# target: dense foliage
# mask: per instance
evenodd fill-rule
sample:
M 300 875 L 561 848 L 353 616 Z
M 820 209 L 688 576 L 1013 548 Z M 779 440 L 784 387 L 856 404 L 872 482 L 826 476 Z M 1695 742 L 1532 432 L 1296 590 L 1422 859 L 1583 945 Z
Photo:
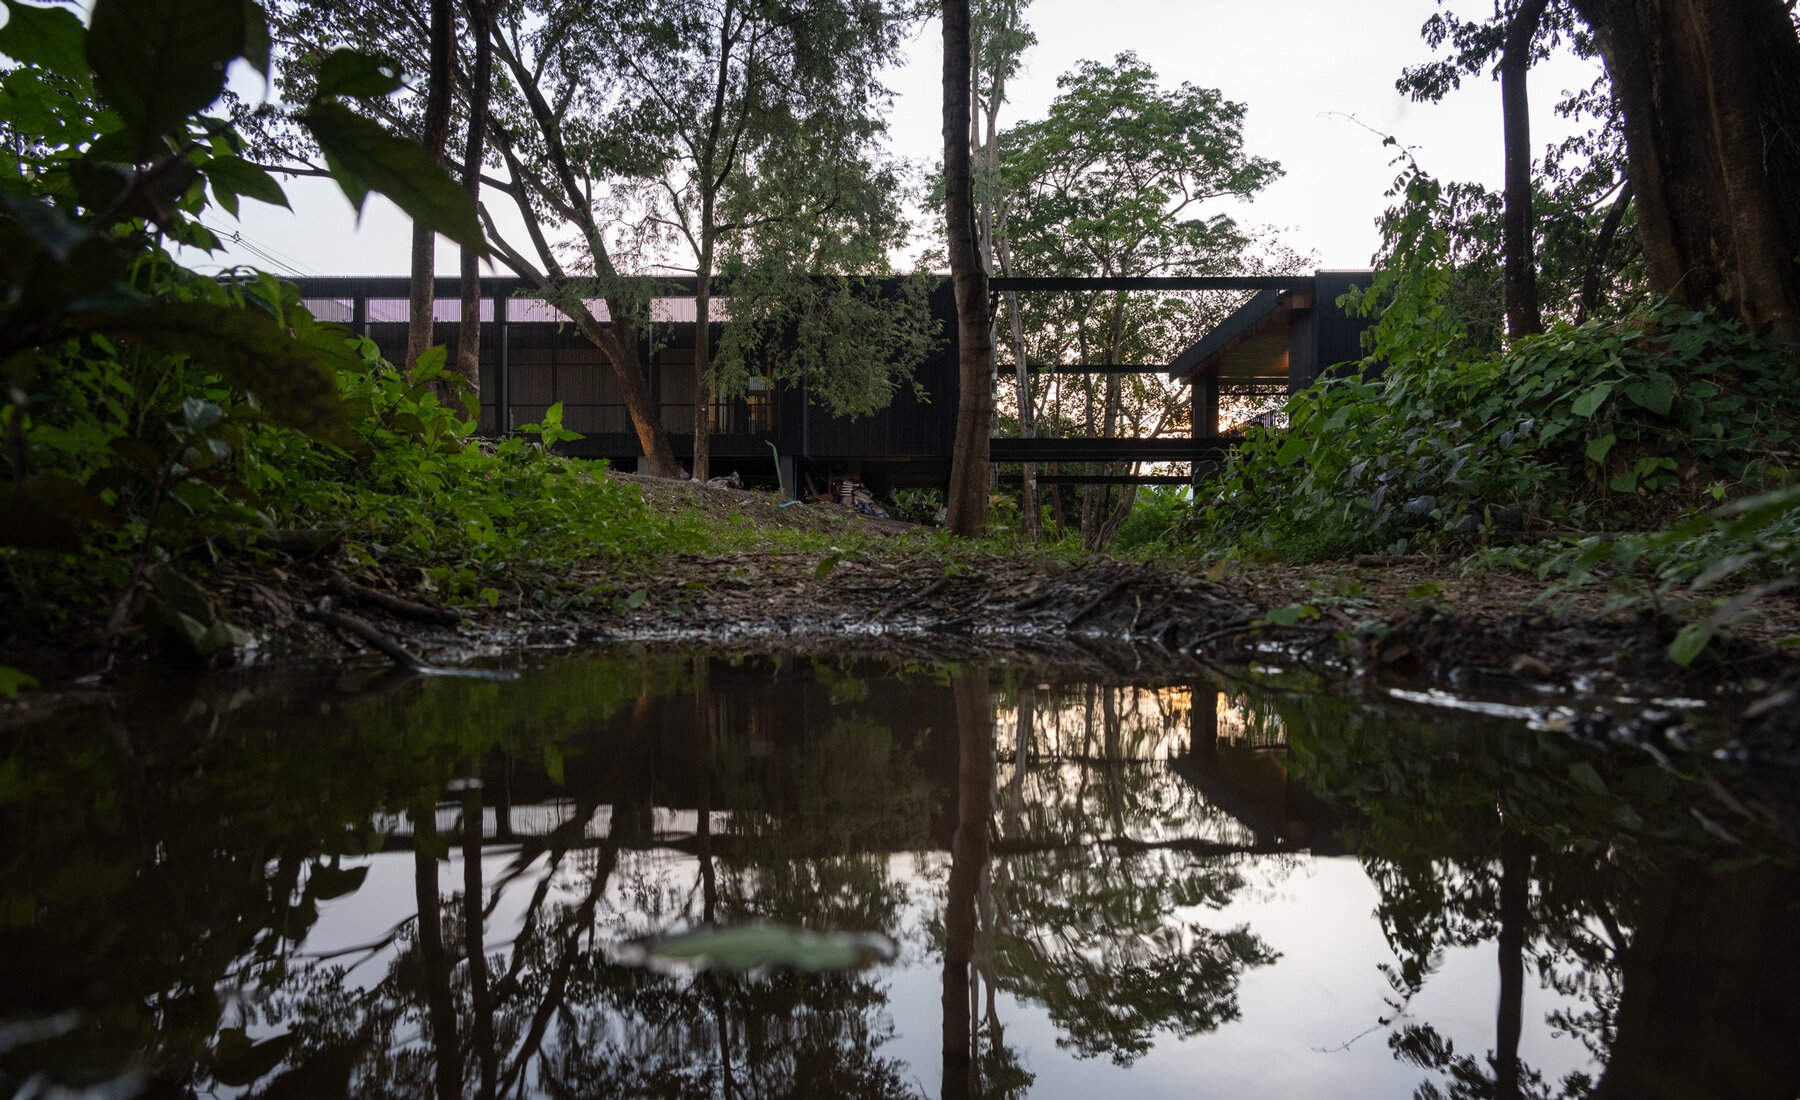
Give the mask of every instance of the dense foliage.
M 1217 208 L 1217 199 L 1249 199 L 1281 176 L 1281 166 L 1246 149 L 1243 130 L 1246 108 L 1217 91 L 1186 83 L 1166 89 L 1155 71 L 1132 53 L 1105 61 L 1086 60 L 1058 79 L 1058 93 L 1043 118 L 1018 124 L 998 135 L 992 234 L 1006 274 L 1026 277 L 1251 274 L 1297 271 L 1305 266 Z M 1083 292 L 1008 296 L 1013 374 L 1022 358 L 1031 365 L 1136 365 L 1165 362 L 1172 350 L 1192 344 L 1232 308 L 1225 296 L 1202 293 Z M 1117 374 L 1037 374 L 1022 398 L 1008 394 L 1002 423 L 1032 423 L 1044 436 L 1149 437 L 1185 433 L 1190 408 L 1184 388 L 1162 373 L 1129 369 Z M 1136 487 L 1090 485 L 1081 490 L 1079 524 L 1087 549 L 1108 547 L 1132 511 Z M 1123 463 L 1089 472 L 1125 474 Z
M 1206 553 L 1316 561 L 1353 555 L 1529 546 L 1501 556 L 1582 577 L 1595 565 L 1650 568 L 1663 582 L 1710 582 L 1752 565 L 1771 575 L 1796 564 L 1793 447 L 1800 430 L 1791 352 L 1704 312 L 1657 302 L 1624 319 L 1565 324 L 1492 353 L 1468 339 L 1467 317 L 1456 308 L 1443 191 L 1433 179 L 1409 166 L 1400 214 L 1390 221 L 1390 261 L 1347 304 L 1379 318 L 1370 334 L 1369 355 L 1291 399 L 1286 430 L 1250 429 L 1245 446 L 1200 493 L 1186 529 L 1191 542 Z M 1690 517 L 1694 510 L 1735 501 L 1716 516 Z
M 319 324 L 300 306 L 296 291 L 254 271 L 221 280 L 197 275 L 173 261 L 167 244 L 214 245 L 198 216 L 213 205 L 232 212 L 243 197 L 284 205 L 280 185 L 245 159 L 232 126 L 208 112 L 223 90 L 225 64 L 238 56 L 267 67 L 267 33 L 258 8 L 231 0 L 205 2 L 232 32 L 215 42 L 157 33 L 157 4 L 100 0 L 86 28 L 68 10 L 38 8 L 8 0 L 0 47 L 17 65 L 4 75 L 0 122 L 13 157 L 0 184 L 0 359 L 7 390 L 0 416 L 8 489 L 0 506 L 0 567 L 7 589 L 4 641 L 19 645 L 64 630 L 109 652 L 134 636 L 200 655 L 250 640 L 226 615 L 211 576 L 235 558 L 266 558 L 302 529 L 315 544 L 343 542 L 353 560 L 417 568 L 446 595 L 493 600 L 507 583 L 529 594 L 545 590 L 550 564 L 560 558 L 643 550 L 650 529 L 632 492 L 548 453 L 543 445 L 564 437 L 553 408 L 536 443 L 517 437 L 488 452 L 470 445 L 464 409 L 440 401 L 442 349 L 403 376 L 345 330 Z M 479 246 L 475 215 L 458 187 L 413 144 L 387 135 L 339 98 L 386 93 L 399 77 L 372 59 L 341 52 L 323 62 L 317 96 L 290 119 L 312 133 L 353 202 L 378 189 L 438 230 Z

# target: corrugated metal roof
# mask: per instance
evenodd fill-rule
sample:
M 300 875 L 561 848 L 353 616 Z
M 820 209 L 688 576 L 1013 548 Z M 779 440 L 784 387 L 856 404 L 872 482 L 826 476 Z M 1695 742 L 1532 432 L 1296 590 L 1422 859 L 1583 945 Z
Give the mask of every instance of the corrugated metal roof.
M 507 320 L 514 323 L 568 323 L 570 318 L 541 299 L 525 297 L 507 299 Z M 697 312 L 694 297 L 666 297 L 651 299 L 649 313 L 652 323 L 695 324 Z M 410 316 L 409 298 L 372 298 L 367 299 L 367 320 L 372 323 L 406 323 Z M 352 299 L 347 298 L 310 298 L 302 301 L 316 317 L 327 321 L 348 322 L 352 319 Z M 456 322 L 461 320 L 460 299 L 437 298 L 433 307 L 434 321 Z M 713 298 L 709 305 L 712 323 L 729 321 L 728 298 Z M 608 323 L 612 319 L 603 299 L 587 299 L 586 304 L 599 322 Z M 485 295 L 480 301 L 480 320 L 490 323 L 494 318 L 494 300 Z

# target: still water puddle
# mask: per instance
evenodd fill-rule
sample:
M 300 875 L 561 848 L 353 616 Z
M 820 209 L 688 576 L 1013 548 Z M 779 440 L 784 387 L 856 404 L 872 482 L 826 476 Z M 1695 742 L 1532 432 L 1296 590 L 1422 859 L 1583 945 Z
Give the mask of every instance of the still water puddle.
M 1799 1085 L 1800 896 L 1787 848 L 1762 843 L 1715 787 L 1630 748 L 1588 745 L 1522 713 L 1230 681 L 1102 685 L 1002 667 L 629 655 L 538 660 L 513 681 L 278 674 L 148 685 L 96 707 L 0 733 L 0 1095 L 210 1095 L 1039 1097 L 1144 1096 L 1794 1096 Z M 694 933 L 730 929 L 729 965 L 707 967 Z

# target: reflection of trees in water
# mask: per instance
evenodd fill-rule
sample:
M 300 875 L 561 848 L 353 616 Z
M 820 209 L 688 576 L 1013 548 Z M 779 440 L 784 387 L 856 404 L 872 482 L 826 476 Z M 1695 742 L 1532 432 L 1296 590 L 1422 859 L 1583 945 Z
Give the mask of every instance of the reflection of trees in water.
M 621 967 L 609 944 L 710 919 L 894 930 L 922 905 L 945 946 L 946 1095 L 1021 1096 L 1035 1081 L 1009 1040 L 1003 993 L 1045 1009 L 1071 1051 L 1131 1063 L 1159 1036 L 1199 1034 L 1235 1016 L 1241 974 L 1274 958 L 1250 928 L 1210 928 L 1207 916 L 1284 873 L 1294 834 L 1230 802 L 1229 783 L 1259 776 L 1281 792 L 1289 750 L 1327 797 L 1356 811 L 1353 840 L 1376 887 L 1401 1011 L 1451 949 L 1490 950 L 1501 992 L 1491 1039 L 1462 1050 L 1428 1020 L 1403 1010 L 1389 1029 L 1394 1053 L 1423 1067 L 1420 1096 L 1793 1096 L 1800 968 L 1794 876 L 1713 835 L 1694 818 L 1699 778 L 1556 734 L 1415 715 L 1395 705 L 1312 696 L 1244 697 L 1212 727 L 1217 751 L 1200 752 L 1193 698 L 1218 708 L 1214 689 L 1052 688 L 963 673 L 901 702 L 888 682 L 847 665 L 787 678 L 690 662 L 555 665 L 510 697 L 504 685 L 441 681 L 325 703 L 316 729 L 225 692 L 164 706 L 166 728 L 103 710 L 55 728 L 5 732 L 18 781 L 0 807 L 0 841 L 14 857 L 0 889 L 0 976 L 10 1017 L 85 1013 L 64 1039 L 0 1052 L 0 1093 L 47 1065 L 61 1079 L 144 1061 L 177 1090 L 246 1086 L 257 1096 L 359 1093 L 443 1097 L 513 1093 L 750 1096 L 784 1093 L 902 1096 L 912 1076 L 880 1052 L 893 1029 L 886 985 L 869 975 L 713 977 Z M 380 843 L 367 824 L 383 811 L 412 823 L 391 856 L 416 886 L 418 912 L 368 952 L 306 962 L 292 956 L 326 900 L 358 888 L 361 874 L 340 861 Z M 1601 1064 L 1589 1079 L 1553 1080 L 1519 1055 L 1540 1025 L 1573 1031 Z M 890 853 L 924 850 L 956 823 L 941 910 L 890 874 Z M 510 797 L 560 800 L 544 836 L 517 836 L 518 864 L 499 871 L 482 816 L 518 822 Z M 1541 1024 L 1523 1014 L 1532 981 L 1578 999 Z M 953 713 L 957 785 L 932 785 L 941 757 Z M 434 808 L 446 782 L 485 771 L 488 782 Z M 217 988 L 271 989 L 220 1005 Z M 493 915 L 524 911 L 515 934 Z
M 1018 687 L 1012 708 L 1000 710 L 999 766 L 991 774 L 995 854 L 979 888 L 980 974 L 988 983 L 989 1027 L 999 1031 L 991 996 L 996 989 L 1042 1005 L 1063 1033 L 1058 1042 L 1087 1058 L 1104 1054 L 1126 1065 L 1148 1050 L 1158 1032 L 1191 1037 L 1237 1017 L 1236 989 L 1245 969 L 1274 962 L 1275 954 L 1246 926 L 1214 930 L 1178 911 L 1221 907 L 1245 887 L 1244 857 L 1144 847 L 1143 842 L 1205 841 L 1214 846 L 1254 846 L 1256 837 L 1171 771 L 1166 760 L 1189 735 L 1188 693 L 1084 684 L 1044 693 L 1027 683 Z
M 414 813 L 419 914 L 379 982 L 359 992 L 341 967 L 322 967 L 298 979 L 279 1016 L 293 1020 L 303 1055 L 318 1056 L 356 1045 L 356 1091 L 440 1096 L 504 1094 L 516 1085 L 551 1095 L 759 1096 L 797 1093 L 879 1097 L 907 1095 L 898 1064 L 876 1052 L 892 1035 L 885 987 L 864 975 L 662 973 L 613 963 L 609 946 L 633 935 L 757 918 L 821 927 L 893 929 L 905 897 L 872 840 L 923 832 L 928 797 L 912 751 L 880 723 L 849 719 L 806 733 L 802 752 L 770 752 L 753 745 L 756 723 L 732 724 L 705 690 L 695 693 L 691 725 L 670 725 L 671 700 L 647 677 L 605 775 L 589 788 L 569 791 L 572 809 L 563 825 L 540 840 L 528 840 L 518 862 L 534 864 L 526 913 L 510 950 L 491 955 L 476 935 L 468 898 L 492 912 L 500 892 L 480 880 L 479 831 L 464 831 L 462 890 L 441 888 L 427 812 Z M 695 739 L 694 775 L 682 777 L 699 800 L 692 838 L 652 836 L 656 780 L 648 770 L 674 728 Z M 462 820 L 479 822 L 479 806 L 471 794 Z M 692 682 L 703 687 L 707 672 L 701 663 Z M 588 836 L 603 818 L 604 836 Z M 468 964 L 488 954 L 486 969 Z
M 381 844 L 370 822 L 386 807 L 409 805 L 454 777 L 469 746 L 492 747 L 513 725 L 474 726 L 493 711 L 503 684 L 350 677 L 322 693 L 316 680 L 259 672 L 179 685 L 160 683 L 4 731 L 0 751 L 18 781 L 0 801 L 0 848 L 9 854 L 0 883 L 0 1018 L 47 1018 L 71 1029 L 52 1042 L 13 1045 L 0 1066 L 0 1093 L 11 1094 L 32 1074 L 87 1083 L 146 1074 L 152 1087 L 176 1091 L 250 1082 L 280 1062 L 289 1043 L 252 1043 L 260 991 L 281 980 L 296 945 L 313 929 L 322 902 L 355 891 L 365 872 L 340 863 Z M 572 675 L 567 667 L 545 671 L 538 694 L 512 703 L 512 718 L 552 741 L 604 716 L 620 702 L 619 681 L 638 672 Z
M 1705 793 L 1723 786 L 1629 746 L 1601 746 L 1515 722 L 1445 721 L 1392 707 L 1347 704 L 1323 695 L 1269 699 L 1282 716 L 1310 781 L 1321 793 L 1361 814 L 1356 845 L 1381 898 L 1377 915 L 1399 962 L 1391 973 L 1397 1014 L 1389 1042 L 1397 1057 L 1444 1076 L 1419 1086 L 1419 1097 L 1667 1096 L 1792 1096 L 1800 1086 L 1800 1059 L 1791 1040 L 1800 1030 L 1793 991 L 1800 982 L 1800 939 L 1792 935 L 1792 918 L 1800 909 L 1800 881 L 1790 868 L 1794 853 L 1721 836 Z M 1481 1056 L 1457 1049 L 1429 1023 L 1404 1016 L 1408 1001 L 1429 981 L 1446 949 L 1492 943 L 1500 976 L 1494 1045 Z M 1580 1004 L 1552 1012 L 1544 1025 L 1576 1034 L 1603 1068 L 1596 1079 L 1582 1072 L 1552 1082 L 1520 1059 L 1524 985 L 1532 972 L 1541 984 Z
M 731 922 L 758 919 L 823 928 L 894 930 L 908 891 L 889 874 L 889 853 L 924 848 L 934 795 L 910 744 L 902 744 L 889 726 L 867 717 L 838 718 L 807 737 L 804 744 L 779 754 L 753 754 L 743 739 L 722 739 L 715 745 L 713 774 L 727 812 L 729 843 L 719 837 L 719 918 Z

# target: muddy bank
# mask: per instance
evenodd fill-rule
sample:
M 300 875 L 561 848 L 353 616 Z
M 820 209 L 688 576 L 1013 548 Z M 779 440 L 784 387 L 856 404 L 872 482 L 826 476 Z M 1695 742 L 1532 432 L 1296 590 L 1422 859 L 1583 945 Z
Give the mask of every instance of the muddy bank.
M 1756 697 L 1800 668 L 1792 656 L 1755 637 L 1720 639 L 1687 670 L 1666 656 L 1680 620 L 1644 611 L 1605 617 L 1574 605 L 1554 610 L 1511 596 L 1480 607 L 1463 579 L 1433 581 L 1380 566 L 1240 571 L 1211 578 L 1177 566 L 1098 559 L 1077 563 L 993 556 L 946 561 L 934 553 L 897 546 L 848 551 L 743 551 L 675 558 L 651 574 L 599 569 L 569 582 L 601 593 L 586 607 L 560 611 L 439 607 L 376 574 L 351 583 L 340 573 L 228 578 L 233 601 L 261 635 L 252 660 L 359 655 L 403 664 L 454 665 L 519 649 L 621 644 L 833 655 L 864 653 L 924 661 L 983 657 L 1128 675 L 1178 678 L 1204 668 L 1240 668 L 1251 663 L 1374 676 L 1384 682 L 1444 687 L 1472 695 L 1549 697 L 1654 692 L 1700 698 Z
M 639 484 L 655 510 L 697 512 L 710 524 L 744 529 L 749 548 L 675 557 L 641 569 L 594 562 L 566 571 L 557 586 L 577 595 L 562 609 L 442 605 L 416 571 L 350 566 L 327 555 L 241 571 L 224 568 L 215 578 L 230 618 L 255 634 L 251 646 L 214 657 L 215 662 L 361 657 L 419 666 L 456 665 L 514 650 L 618 643 L 830 654 L 856 652 L 916 659 L 985 657 L 1175 679 L 1201 668 L 1269 664 L 1447 687 L 1470 694 L 1615 695 L 1654 691 L 1699 698 L 1757 698 L 1800 671 L 1794 652 L 1773 642 L 1800 633 L 1800 601 L 1773 601 L 1737 636 L 1716 640 L 1690 669 L 1673 664 L 1666 652 L 1681 624 L 1680 608 L 1611 610 L 1600 585 L 1544 601 L 1542 581 L 1510 572 L 1461 576 L 1451 563 L 1422 557 L 1366 559 L 1334 564 L 1214 567 L 995 553 L 978 545 L 954 544 L 901 522 L 869 519 L 836 505 L 787 505 L 769 494 L 626 477 Z M 19 653 L 12 661 L 66 680 L 93 669 L 92 654 L 77 648 L 55 660 Z M 790 532 L 809 549 L 783 549 L 775 531 Z

